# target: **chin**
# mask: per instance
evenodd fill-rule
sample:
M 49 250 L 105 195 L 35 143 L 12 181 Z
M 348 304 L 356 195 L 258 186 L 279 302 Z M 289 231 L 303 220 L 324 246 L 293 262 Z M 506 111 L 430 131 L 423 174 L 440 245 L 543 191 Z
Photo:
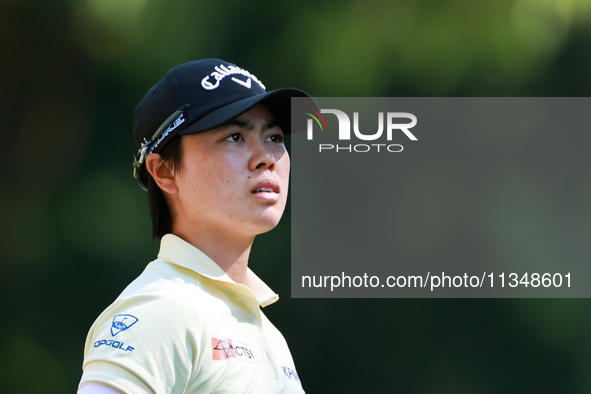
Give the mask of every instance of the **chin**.
M 277 226 L 282 216 L 283 215 L 276 213 L 266 212 L 256 220 L 252 221 L 252 229 L 255 234 L 254 235 L 262 234 L 272 230 Z

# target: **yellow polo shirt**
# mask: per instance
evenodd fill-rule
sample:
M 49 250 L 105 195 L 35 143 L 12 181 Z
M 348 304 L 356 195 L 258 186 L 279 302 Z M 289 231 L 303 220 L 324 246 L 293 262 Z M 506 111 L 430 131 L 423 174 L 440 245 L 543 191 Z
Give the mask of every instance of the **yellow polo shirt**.
M 86 341 L 81 385 L 91 381 L 106 383 L 126 393 L 156 394 L 181 393 L 304 393 L 285 339 L 259 309 L 277 301 L 278 296 L 249 269 L 248 274 L 248 286 L 236 283 L 213 261 L 201 251 L 178 237 L 168 233 L 162 239 L 158 258 L 150 264 L 96 320 L 90 330 Z

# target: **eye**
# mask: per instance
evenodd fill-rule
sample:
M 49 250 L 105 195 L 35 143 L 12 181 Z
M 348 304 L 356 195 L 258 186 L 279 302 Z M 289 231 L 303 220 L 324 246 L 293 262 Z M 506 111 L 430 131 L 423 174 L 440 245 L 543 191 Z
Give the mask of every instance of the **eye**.
M 283 143 L 284 139 L 283 135 L 281 134 L 275 134 L 270 136 L 264 141 L 267 141 L 277 143 Z
M 233 142 L 238 142 L 243 141 L 243 138 L 241 134 L 239 133 L 233 133 L 225 138 L 225 140 Z

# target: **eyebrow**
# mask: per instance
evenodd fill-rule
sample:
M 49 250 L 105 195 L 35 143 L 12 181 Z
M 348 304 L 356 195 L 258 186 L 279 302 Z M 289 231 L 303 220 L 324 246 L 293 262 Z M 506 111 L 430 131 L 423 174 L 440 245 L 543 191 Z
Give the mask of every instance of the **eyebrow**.
M 234 119 L 227 122 L 227 125 L 232 125 L 236 126 L 240 128 L 244 128 L 249 130 L 253 130 L 254 129 L 254 125 L 252 123 L 243 121 L 238 119 Z M 263 131 L 270 129 L 278 125 L 277 121 L 275 120 L 269 120 L 263 127 Z

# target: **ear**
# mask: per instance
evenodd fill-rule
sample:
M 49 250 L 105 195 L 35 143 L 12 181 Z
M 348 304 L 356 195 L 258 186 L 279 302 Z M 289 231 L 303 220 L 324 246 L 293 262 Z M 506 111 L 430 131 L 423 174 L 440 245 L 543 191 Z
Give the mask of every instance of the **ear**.
M 147 155 L 146 162 L 146 168 L 162 191 L 168 194 L 174 194 L 178 193 L 178 189 L 175 175 L 159 154 L 155 153 Z

